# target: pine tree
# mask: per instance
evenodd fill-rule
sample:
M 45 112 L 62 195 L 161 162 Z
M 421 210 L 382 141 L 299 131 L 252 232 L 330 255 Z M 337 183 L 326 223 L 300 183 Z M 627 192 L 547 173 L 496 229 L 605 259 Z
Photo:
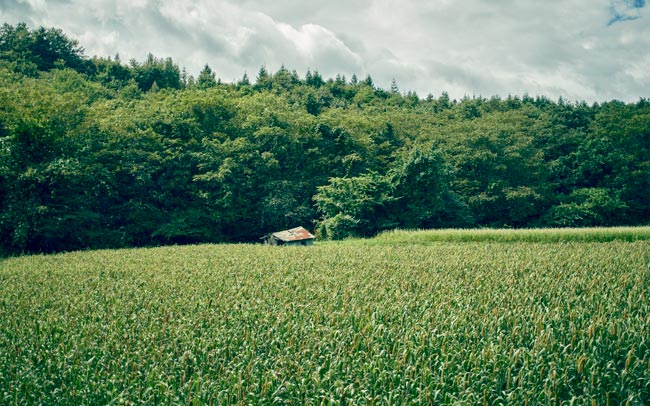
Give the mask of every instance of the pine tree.
M 395 78 L 393 78 L 390 87 L 390 92 L 394 94 L 398 94 L 399 93 L 399 89 L 397 84 Z
M 256 80 L 255 88 L 258 89 L 270 89 L 272 84 L 272 79 L 267 70 L 265 66 L 261 66 L 258 72 L 258 74 Z
M 238 83 L 237 82 L 238 87 L 250 86 L 250 81 L 248 76 L 247 73 L 244 73 L 242 77 Z
M 215 78 L 215 74 L 206 62 L 204 67 L 200 73 L 197 80 L 197 86 L 202 89 L 206 89 L 214 87 L 218 84 Z

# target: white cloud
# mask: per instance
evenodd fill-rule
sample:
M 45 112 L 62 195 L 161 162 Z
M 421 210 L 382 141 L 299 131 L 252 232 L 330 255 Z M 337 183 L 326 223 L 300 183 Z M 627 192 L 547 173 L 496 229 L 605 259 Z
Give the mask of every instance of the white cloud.
M 283 34 L 287 40 L 291 42 L 302 58 L 312 64 L 325 61 L 320 59 L 331 58 L 337 60 L 342 63 L 356 65 L 360 64 L 361 58 L 352 51 L 338 38 L 330 31 L 316 24 L 306 24 L 297 29 L 290 25 L 285 23 L 279 23 L 275 26 Z
M 303 74 L 309 67 L 327 76 L 356 74 L 360 77 L 370 74 L 378 85 L 387 88 L 394 77 L 402 91 L 415 90 L 422 96 L 447 90 L 456 99 L 466 95 L 542 94 L 554 98 L 561 96 L 573 100 L 600 101 L 615 98 L 632 101 L 650 95 L 650 86 L 645 67 L 650 59 L 650 24 L 646 21 L 645 0 L 551 0 L 547 2 L 526 2 L 522 0 L 502 0 L 498 2 L 437 0 L 425 2 L 413 0 L 333 0 L 321 3 L 311 2 L 303 4 L 288 0 L 265 1 L 259 0 L 194 0 L 181 2 L 170 0 L 4 0 L 0 16 L 7 22 L 27 21 L 31 25 L 59 26 L 69 35 L 79 39 L 89 55 L 111 56 L 118 51 L 124 60 L 135 58 L 141 61 L 149 51 L 160 57 L 170 56 L 195 75 L 206 62 L 225 80 L 239 78 L 246 71 L 252 78 L 262 64 L 274 72 L 282 64 Z
M 45 0 L 19 0 L 20 3 L 25 3 L 27 4 L 35 10 L 41 12 L 46 10 L 47 8 Z
M 642 59 L 631 64 L 626 68 L 624 72 L 640 84 L 646 82 L 650 81 L 650 69 L 648 68 L 650 65 L 650 54 Z

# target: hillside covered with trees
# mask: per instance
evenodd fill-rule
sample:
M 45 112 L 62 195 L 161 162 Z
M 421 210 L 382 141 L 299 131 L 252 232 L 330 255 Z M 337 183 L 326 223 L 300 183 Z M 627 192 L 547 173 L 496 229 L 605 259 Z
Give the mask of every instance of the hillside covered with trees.
M 650 224 L 650 101 L 643 98 L 635 103 L 610 101 L 589 105 L 583 102 L 554 101 L 541 96 L 473 97 L 452 101 L 446 93 L 422 98 L 412 92 L 402 93 L 395 82 L 387 91 L 374 85 L 371 76 L 324 78 L 314 69 L 303 76 L 284 67 L 273 73 L 262 67 L 254 79 L 245 75 L 236 83 L 222 83 L 208 64 L 195 79 L 172 60 L 150 56 L 143 62 L 85 56 L 81 47 L 58 29 L 3 25 L 0 29 L 0 249 L 4 254 L 185 243 L 255 241 L 265 233 L 300 225 L 314 228 L 322 238 L 343 238 L 350 235 L 367 236 L 392 228 L 491 227 L 557 227 Z

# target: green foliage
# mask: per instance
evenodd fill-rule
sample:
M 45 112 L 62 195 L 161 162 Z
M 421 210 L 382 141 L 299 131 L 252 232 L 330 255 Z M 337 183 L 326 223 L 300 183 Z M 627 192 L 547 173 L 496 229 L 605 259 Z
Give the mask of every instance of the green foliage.
M 513 110 L 503 113 L 499 112 L 483 116 L 481 120 L 475 119 L 461 121 L 458 127 L 453 129 L 454 138 L 448 143 L 447 152 L 457 174 L 452 181 L 452 189 L 463 197 L 473 212 L 474 217 L 481 224 L 499 226 L 515 226 L 519 227 L 532 223 L 545 207 L 550 190 L 544 154 L 534 146 L 534 133 L 542 124 L 531 112 L 520 110 Z
M 338 213 L 332 217 L 325 218 L 317 224 L 316 237 L 320 239 L 329 240 L 342 240 L 348 238 L 359 236 L 360 220 L 357 219 L 348 214 Z
M 610 190 L 602 188 L 581 188 L 573 191 L 566 201 L 552 208 L 548 213 L 549 219 L 549 224 L 562 227 L 606 226 L 619 224 L 623 222 L 624 218 L 624 214 L 627 208 L 626 204 L 614 193 Z
M 327 185 L 319 186 L 317 194 L 313 197 L 318 211 L 323 215 L 322 223 L 319 227 L 322 236 L 331 239 L 337 239 L 355 235 L 371 235 L 386 227 L 385 223 L 387 206 L 394 200 L 393 193 L 393 187 L 389 180 L 375 173 L 356 177 L 330 178 Z
M 49 71 L 56 68 L 66 67 L 87 73 L 91 65 L 84 57 L 83 50 L 76 40 L 71 40 L 59 29 L 41 27 L 32 31 L 23 23 L 19 23 L 15 28 L 5 22 L 0 29 L 0 61 L 15 71 L 31 76 L 36 76 L 38 71 Z
M 398 213 L 399 227 L 410 228 L 436 228 L 446 226 L 464 226 L 464 217 L 451 208 L 455 200 L 453 194 L 449 189 L 450 170 L 445 163 L 442 154 L 436 149 L 432 148 L 428 150 L 415 148 L 406 159 L 403 165 L 395 170 L 393 177 L 398 201 L 393 206 L 393 212 Z
M 133 76 L 141 91 L 145 91 L 168 88 L 177 89 L 181 89 L 181 83 L 180 70 L 178 66 L 174 64 L 171 58 L 161 59 L 155 57 L 149 53 L 145 62 L 141 64 L 134 60 L 131 61 L 131 68 L 133 71 Z
M 198 88 L 202 89 L 206 89 L 217 86 L 217 82 L 215 78 L 215 74 L 209 66 L 210 65 L 206 64 L 200 73 L 197 79 L 197 83 L 196 84 Z
M 135 84 L 133 72 L 129 67 L 122 65 L 119 59 L 119 55 L 116 55 L 115 59 L 107 58 L 93 58 L 92 62 L 95 66 L 95 78 L 108 88 L 118 90 L 128 85 L 132 82 Z
M 196 81 L 169 58 L 161 59 L 149 54 L 144 62 L 122 63 L 119 57 L 86 59 L 81 48 L 59 30 L 4 24 L 0 30 L 0 245 L 3 253 L 46 252 L 86 248 L 229 241 L 256 241 L 262 234 L 299 225 L 310 227 L 320 224 L 325 236 L 370 235 L 386 228 L 579 226 L 590 225 L 647 224 L 650 218 L 650 103 L 643 98 L 637 103 L 608 102 L 591 106 L 540 97 L 476 98 L 451 99 L 446 92 L 420 100 L 414 92 L 400 93 L 396 83 L 388 91 L 376 87 L 371 77 L 346 79 L 342 74 L 326 80 L 314 69 L 303 77 L 283 66 L 275 73 L 261 67 L 254 84 L 244 75 L 238 83 L 221 83 L 207 63 Z
M 2 210 L 0 214 L 0 228 L 2 232 L 2 244 L 8 251 L 47 251 L 94 246 L 94 239 L 84 240 L 86 233 L 91 233 L 101 226 L 97 224 L 94 208 L 95 200 L 86 194 L 93 182 L 97 181 L 88 170 L 86 156 L 80 156 L 76 153 L 82 146 L 77 137 L 77 128 L 84 122 L 88 104 L 106 94 L 103 89 L 85 81 L 78 74 L 68 71 L 55 71 L 39 79 L 23 79 L 20 86 L 3 87 L 0 94 L 3 151 L 1 156 L 3 169 L 2 184 Z

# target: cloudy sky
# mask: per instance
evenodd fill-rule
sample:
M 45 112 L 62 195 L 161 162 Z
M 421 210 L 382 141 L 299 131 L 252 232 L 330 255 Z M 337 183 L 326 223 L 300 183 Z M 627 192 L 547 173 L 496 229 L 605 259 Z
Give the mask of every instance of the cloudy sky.
M 326 78 L 342 73 L 349 79 L 354 72 L 360 79 L 370 74 L 379 87 L 388 88 L 393 77 L 402 91 L 415 90 L 421 97 L 446 91 L 453 97 L 527 94 L 591 102 L 615 99 L 636 101 L 641 97 L 650 97 L 650 6 L 643 0 L 350 0 L 306 1 L 272 0 L 0 0 L 0 21 L 14 24 L 23 21 L 33 28 L 40 26 L 60 28 L 84 47 L 88 56 L 112 56 L 119 52 L 122 60 L 144 60 L 149 51 L 158 57 L 170 57 L 195 76 L 207 62 L 224 82 L 238 80 L 245 71 L 253 79 L 262 64 L 274 73 L 282 64 L 303 76 L 307 69 L 317 70 Z

